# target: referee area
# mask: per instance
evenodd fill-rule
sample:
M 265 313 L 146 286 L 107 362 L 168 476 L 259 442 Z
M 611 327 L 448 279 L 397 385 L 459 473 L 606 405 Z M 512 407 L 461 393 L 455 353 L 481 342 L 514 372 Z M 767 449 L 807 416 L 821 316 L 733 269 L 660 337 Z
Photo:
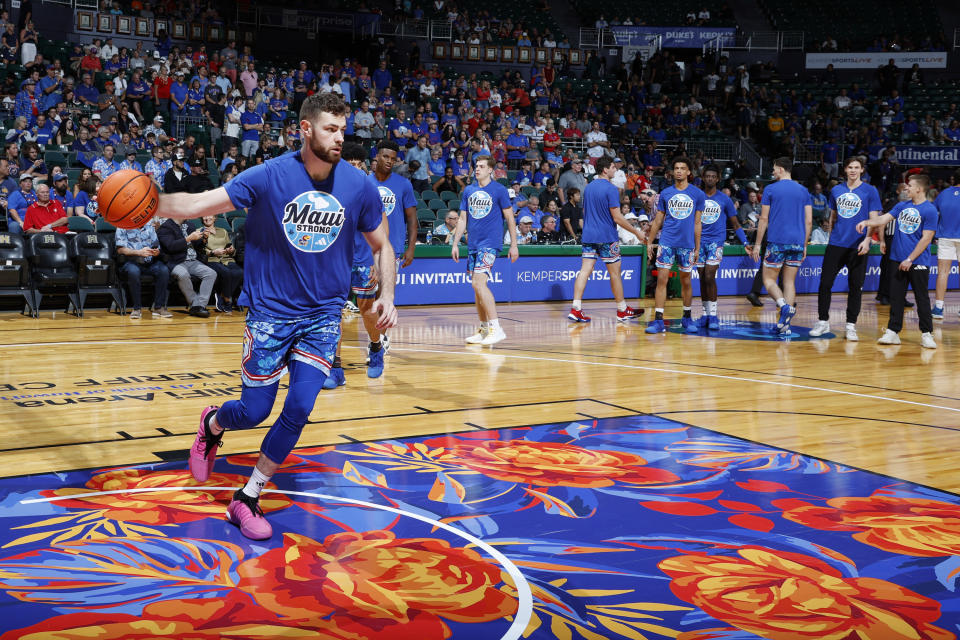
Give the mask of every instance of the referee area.
M 272 541 L 246 541 L 222 512 L 254 461 L 260 441 L 282 404 L 261 428 L 228 432 L 215 470 L 203 487 L 193 480 L 185 463 L 202 407 L 238 397 L 242 315 L 135 322 L 105 311 L 89 311 L 80 319 L 46 311 L 37 320 L 9 313 L 0 318 L 5 441 L 0 468 L 5 529 L 0 570 L 8 637 L 72 637 L 95 629 L 96 637 L 290 637 L 296 628 L 319 637 L 425 637 L 484 638 L 786 637 L 771 626 L 781 618 L 799 625 L 826 610 L 853 611 L 851 600 L 879 613 L 838 619 L 837 628 L 889 629 L 928 629 L 927 637 L 952 637 L 960 620 L 954 563 L 960 480 L 953 461 L 960 400 L 955 374 L 960 296 L 948 294 L 946 320 L 936 323 L 937 351 L 921 349 L 912 337 L 917 319 L 908 310 L 902 346 L 878 346 L 887 312 L 868 296 L 859 323 L 861 342 L 804 335 L 816 320 L 816 296 L 800 296 L 790 340 L 761 329 L 776 322 L 773 304 L 755 310 L 740 297 L 720 299 L 721 331 L 706 335 L 644 334 L 643 323 L 617 323 L 611 301 L 585 301 L 593 323 L 567 324 L 565 302 L 501 304 L 500 317 L 510 339 L 493 348 L 462 345 L 476 324 L 473 306 L 403 307 L 381 379 L 364 376 L 364 335 L 357 315 L 345 314 L 343 358 L 347 385 L 320 395 L 297 447 L 265 492 L 262 505 L 276 528 Z M 822 610 L 810 610 L 808 593 L 766 602 L 768 615 L 751 617 L 737 602 L 750 602 L 754 577 L 789 574 L 817 594 Z M 685 602 L 691 588 L 719 571 L 730 598 Z M 846 295 L 836 294 L 830 313 L 842 316 Z M 417 601 L 415 616 L 396 603 Z

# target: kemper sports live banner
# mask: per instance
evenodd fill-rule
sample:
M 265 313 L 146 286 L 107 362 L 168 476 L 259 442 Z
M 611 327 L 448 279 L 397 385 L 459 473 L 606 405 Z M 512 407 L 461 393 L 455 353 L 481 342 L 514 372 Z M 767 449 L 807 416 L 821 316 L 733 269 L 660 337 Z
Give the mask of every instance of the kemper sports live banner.
M 831 63 L 835 69 L 871 69 L 875 70 L 882 65 L 886 65 L 891 58 L 900 69 L 910 69 L 915 62 L 921 68 L 933 68 L 942 69 L 947 67 L 947 52 L 849 52 L 845 53 L 806 53 L 806 69 L 825 69 Z
M 951 166 L 960 166 L 960 146 L 926 146 L 896 145 L 896 154 L 898 162 L 903 165 L 928 165 Z M 871 161 L 876 160 L 886 147 L 881 145 L 868 146 L 868 153 Z
M 574 282 L 582 261 L 578 256 L 521 256 L 514 264 L 502 256 L 496 261 L 490 283 L 491 290 L 499 302 L 572 300 Z M 474 298 L 470 280 L 465 271 L 465 259 L 456 264 L 449 258 L 416 258 L 412 264 L 398 272 L 395 302 L 399 305 L 472 303 Z M 758 264 L 743 254 L 724 256 L 718 271 L 718 294 L 723 295 L 744 295 L 749 292 Z M 621 265 L 625 294 L 629 299 L 639 296 L 641 288 L 641 257 L 637 255 L 623 255 Z M 823 256 L 808 256 L 798 273 L 797 288 L 798 293 L 817 293 Z M 609 276 L 599 260 L 583 296 L 587 299 L 611 299 Z M 865 290 L 876 291 L 879 280 L 881 255 L 869 257 Z M 847 273 L 845 268 L 834 283 L 833 292 L 847 291 Z M 957 266 L 953 265 L 949 283 L 951 290 L 960 286 Z M 935 266 L 930 273 L 930 288 L 935 287 L 936 271 Z M 699 281 L 694 273 L 693 286 L 695 295 L 699 295 Z
M 734 37 L 736 32 L 735 28 L 705 28 L 671 27 L 629 26 L 615 26 L 608 29 L 614 35 L 617 45 L 638 47 L 647 45 L 649 36 L 658 35 L 662 36 L 662 47 L 667 48 L 702 48 L 705 43 L 719 36 Z

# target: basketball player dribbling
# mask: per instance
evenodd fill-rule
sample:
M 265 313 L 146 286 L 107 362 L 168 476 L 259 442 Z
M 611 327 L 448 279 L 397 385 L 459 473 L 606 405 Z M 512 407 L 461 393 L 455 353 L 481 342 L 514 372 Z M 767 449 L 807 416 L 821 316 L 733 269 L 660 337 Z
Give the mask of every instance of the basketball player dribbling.
M 349 108 L 337 94 L 317 94 L 306 98 L 300 111 L 300 126 L 304 143 L 300 152 L 285 154 L 248 169 L 222 187 L 199 194 L 171 194 L 161 196 L 158 215 L 182 220 L 217 214 L 235 209 L 248 208 L 244 284 L 240 304 L 248 307 L 242 361 L 242 390 L 240 399 L 226 402 L 222 407 L 205 408 L 188 462 L 193 476 L 200 483 L 209 478 L 224 429 L 253 428 L 270 416 L 282 376 L 290 371 L 289 389 L 280 415 L 263 439 L 258 460 L 247 484 L 233 495 L 226 516 L 249 539 L 267 539 L 273 532 L 257 502 L 261 491 L 295 446 L 332 365 L 339 336 L 342 309 L 350 288 L 355 232 L 362 232 L 374 253 L 379 253 L 380 296 L 372 305 L 380 330 L 394 326 L 398 316 L 392 300 L 395 277 L 394 255 L 383 223 L 382 204 L 375 188 L 360 169 L 339 162 Z

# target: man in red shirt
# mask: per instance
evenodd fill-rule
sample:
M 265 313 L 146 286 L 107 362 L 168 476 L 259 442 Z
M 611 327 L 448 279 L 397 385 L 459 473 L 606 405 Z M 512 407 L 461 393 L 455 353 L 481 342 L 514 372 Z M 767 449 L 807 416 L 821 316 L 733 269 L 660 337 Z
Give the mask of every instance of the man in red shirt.
M 67 222 L 67 215 L 61 203 L 50 198 L 50 187 L 44 183 L 35 187 L 37 201 L 29 206 L 26 210 L 23 227 L 24 234 L 33 234 L 47 232 L 66 233 L 68 229 Z

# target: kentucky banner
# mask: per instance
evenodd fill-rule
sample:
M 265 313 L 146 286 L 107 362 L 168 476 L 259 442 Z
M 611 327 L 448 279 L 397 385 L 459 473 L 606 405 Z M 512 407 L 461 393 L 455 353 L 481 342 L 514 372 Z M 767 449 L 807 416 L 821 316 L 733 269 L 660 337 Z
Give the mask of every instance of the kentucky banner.
M 935 68 L 942 69 L 947 67 L 947 52 L 835 52 L 831 53 L 806 53 L 806 69 L 825 69 L 831 63 L 835 69 L 875 69 L 888 63 L 891 58 L 900 69 L 910 69 L 915 62 L 921 68 Z
M 639 26 L 615 26 L 609 28 L 619 46 L 646 46 L 650 36 L 657 35 L 662 36 L 662 47 L 667 48 L 702 48 L 704 44 L 720 36 L 732 38 L 737 34 L 734 28 L 663 27 Z

